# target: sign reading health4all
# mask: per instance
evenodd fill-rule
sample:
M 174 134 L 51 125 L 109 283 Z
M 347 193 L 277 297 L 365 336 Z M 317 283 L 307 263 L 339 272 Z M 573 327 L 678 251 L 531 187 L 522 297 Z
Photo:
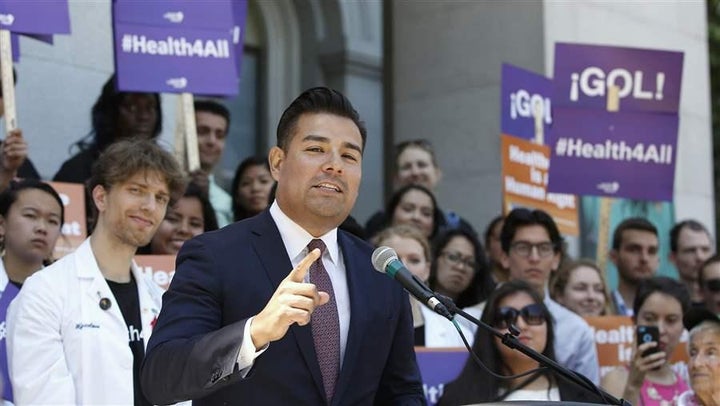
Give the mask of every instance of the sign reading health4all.
M 238 91 L 238 80 L 235 50 L 233 42 L 233 7 L 229 0 L 208 2 L 192 1 L 172 1 L 150 2 L 150 8 L 145 8 L 146 3 L 127 0 L 116 0 L 113 5 L 113 13 L 116 71 L 118 78 L 118 89 L 125 91 L 133 91 L 205 94 L 212 95 L 235 95 Z
M 538 115 L 542 118 L 543 132 L 546 138 L 552 125 L 551 97 L 552 91 L 552 81 L 544 76 L 504 63 L 502 67 L 501 94 L 501 132 L 531 141 L 535 138 L 535 116 Z
M 554 91 L 552 99 L 556 107 L 565 107 L 588 108 L 605 110 L 607 103 L 607 88 L 614 85 L 619 86 L 620 112 L 633 111 L 677 113 L 679 105 L 683 58 L 683 52 L 666 51 L 606 46 L 559 43 L 555 45 L 555 62 L 553 85 Z
M 550 142 L 552 150 L 548 190 L 554 192 L 620 197 L 642 200 L 672 201 L 678 127 L 679 121 L 678 116 L 673 114 L 611 113 L 598 110 L 563 108 L 555 106 L 556 117 L 554 132 L 556 138 Z
M 0 0 L 0 29 L 5 29 L 15 33 L 30 34 L 70 34 L 70 24 L 67 0 L 36 0 L 32 1 L 24 0 Z

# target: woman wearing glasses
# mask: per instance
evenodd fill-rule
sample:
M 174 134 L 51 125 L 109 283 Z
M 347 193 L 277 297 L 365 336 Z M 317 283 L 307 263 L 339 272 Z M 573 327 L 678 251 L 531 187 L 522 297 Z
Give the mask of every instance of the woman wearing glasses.
M 444 387 L 444 394 L 439 405 L 459 405 L 495 401 L 516 401 L 521 400 L 554 401 L 558 400 L 591 402 L 595 400 L 594 396 L 559 378 L 547 369 L 512 379 L 504 379 L 500 376 L 518 375 L 539 368 L 538 363 L 520 352 L 507 347 L 498 339 L 481 327 L 476 334 L 473 346 L 473 350 L 490 372 L 476 364 L 474 360 L 469 358 L 458 378 Z M 550 313 L 536 291 L 528 283 L 518 280 L 514 280 L 503 284 L 491 294 L 480 320 L 505 334 L 511 324 L 519 331 L 518 338 L 520 342 L 554 360 L 554 337 Z
M 637 326 L 656 326 L 659 330 L 659 342 L 649 341 L 636 346 L 629 365 L 609 371 L 602 379 L 601 385 L 614 396 L 621 397 L 634 405 L 649 406 L 662 406 L 675 404 L 679 396 L 688 389 L 687 383 L 671 367 L 669 359 L 680 339 L 683 329 L 683 314 L 690 309 L 690 296 L 688 290 L 681 282 L 665 277 L 656 277 L 639 282 L 633 306 L 634 313 L 633 320 Z
M 435 243 L 434 256 L 431 266 L 429 285 L 432 290 L 452 299 L 458 307 L 462 308 L 474 305 L 485 300 L 493 289 L 495 285 L 487 270 L 482 246 L 476 237 L 468 231 L 461 229 L 453 229 L 439 235 Z

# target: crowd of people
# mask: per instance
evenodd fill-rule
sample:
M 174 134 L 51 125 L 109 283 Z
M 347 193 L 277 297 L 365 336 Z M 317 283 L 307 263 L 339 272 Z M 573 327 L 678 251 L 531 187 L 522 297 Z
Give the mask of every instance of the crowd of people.
M 394 192 L 363 227 L 348 215 L 356 199 L 367 132 L 347 98 L 328 88 L 309 89 L 294 101 L 279 120 L 277 145 L 265 156 L 250 156 L 239 164 L 229 190 L 221 188 L 212 174 L 222 156 L 231 118 L 223 104 L 207 99 L 195 102 L 200 169 L 189 174 L 155 142 L 161 131 L 162 110 L 158 94 L 118 92 L 111 76 L 91 110 L 92 132 L 75 143 L 75 154 L 64 163 L 52 180 L 85 183 L 89 237 L 76 251 L 54 262 L 52 251 L 63 227 L 64 207 L 60 195 L 34 172 L 21 129 L 7 134 L 0 153 L 0 316 L 5 327 L 0 338 L 0 372 L 3 378 L 3 400 L 20 404 L 164 404 L 203 398 L 208 405 L 241 398 L 263 404 L 276 402 L 424 404 L 412 347 L 464 347 L 455 326 L 370 269 L 369 252 L 378 245 L 392 247 L 413 276 L 472 315 L 502 332 L 513 331 L 521 342 L 631 403 L 646 405 L 693 404 L 720 405 L 720 259 L 709 229 L 694 220 L 679 221 L 665 237 L 645 218 L 626 218 L 613 232 L 609 259 L 618 268 L 618 289 L 610 291 L 604 272 L 592 259 L 570 258 L 553 217 L 540 210 L 518 208 L 490 220 L 481 234 L 459 214 L 439 207 L 436 192 L 443 175 L 431 143 L 417 139 L 396 145 Z M 446 385 L 441 403 L 450 405 L 503 400 L 543 400 L 604 401 L 595 394 L 588 394 L 471 323 L 461 320 L 456 324 L 486 368 L 469 359 L 457 378 Z M 630 316 L 635 325 L 658 327 L 658 340 L 635 345 L 629 364 L 601 376 L 593 331 L 584 318 L 605 315 Z M 178 255 L 176 273 L 169 291 L 165 294 L 132 262 L 135 254 Z M 687 377 L 670 368 L 669 359 L 685 328 L 689 333 Z M 661 238 L 668 238 L 678 279 L 655 276 L 659 266 L 658 248 Z M 271 384 L 278 393 L 263 392 Z

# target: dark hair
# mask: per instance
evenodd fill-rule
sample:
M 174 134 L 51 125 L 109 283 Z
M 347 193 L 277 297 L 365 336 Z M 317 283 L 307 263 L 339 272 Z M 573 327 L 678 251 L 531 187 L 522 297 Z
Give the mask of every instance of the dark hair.
M 433 164 L 436 168 L 438 166 L 434 149 L 430 141 L 425 139 L 413 139 L 398 143 L 395 147 L 394 163 L 396 171 L 400 168 L 397 166 L 399 157 L 403 152 L 409 148 L 413 147 L 418 148 L 426 152 L 430 155 Z
M 393 221 L 394 213 L 404 196 L 411 191 L 418 191 L 430 197 L 433 208 L 433 225 L 431 235 L 427 238 L 432 239 L 438 234 L 439 226 L 444 223 L 444 218 L 442 212 L 439 210 L 436 199 L 432 191 L 421 185 L 415 184 L 408 184 L 395 191 L 388 202 L 385 211 L 385 227 L 382 228 L 391 226 Z
M 206 112 L 223 117 L 225 120 L 228 129 L 230 126 L 230 113 L 228 109 L 222 104 L 213 100 L 205 99 L 200 100 L 196 100 L 194 103 L 194 108 L 195 112 Z
M 114 186 L 123 182 L 139 173 L 148 172 L 157 172 L 163 176 L 169 190 L 171 199 L 169 205 L 173 204 L 184 193 L 186 184 L 185 177 L 177 161 L 172 155 L 150 140 L 137 140 L 129 139 L 115 142 L 107 148 L 93 164 L 92 174 L 88 182 L 88 188 L 91 194 L 94 188 L 99 185 L 109 190 Z
M 501 242 L 502 248 L 505 253 L 509 253 L 515 235 L 519 228 L 528 226 L 537 225 L 542 226 L 547 232 L 556 253 L 562 251 L 563 239 L 556 224 L 550 215 L 541 210 L 531 210 L 524 208 L 515 208 L 506 217 L 501 232 Z
M 498 389 L 506 386 L 506 380 L 502 380 L 489 374 L 477 365 L 472 358 L 468 358 L 458 378 L 445 386 L 444 394 L 440 404 L 449 405 L 467 404 L 499 400 Z M 489 297 L 481 317 L 481 321 L 493 326 L 495 316 L 498 311 L 499 303 L 505 298 L 522 292 L 530 296 L 535 303 L 542 306 L 547 328 L 546 347 L 541 353 L 551 359 L 555 360 L 554 347 L 554 337 L 552 321 L 552 317 L 539 294 L 526 282 L 519 280 L 513 280 L 500 285 Z M 496 342 L 495 337 L 483 328 L 479 328 L 476 332 L 472 348 L 473 352 L 477 355 L 486 367 L 498 374 L 507 374 L 509 369 L 502 359 L 497 345 L 503 345 Z M 546 371 L 548 379 L 552 382 L 552 376 Z
M 242 177 L 249 168 L 256 166 L 264 166 L 268 171 L 270 170 L 267 157 L 259 156 L 250 156 L 241 162 L 236 169 L 232 182 L 231 187 L 232 208 L 233 212 L 234 221 L 238 221 L 255 215 L 257 213 L 251 213 L 243 206 L 238 198 L 237 193 Z
M 707 267 L 715 263 L 720 263 L 720 254 L 715 254 L 703 262 L 699 269 L 698 276 L 698 281 L 700 288 L 704 288 L 705 279 L 704 272 Z
M 624 219 L 616 228 L 613 234 L 612 249 L 619 250 L 622 244 L 623 233 L 628 230 L 635 230 L 644 231 L 652 233 L 657 237 L 658 233 L 657 229 L 651 222 L 644 218 L 638 217 Z
M 493 218 L 489 223 L 486 228 L 484 232 L 484 243 L 486 247 L 490 245 L 492 233 L 492 230 L 500 223 L 505 219 L 505 215 L 501 214 Z
M 691 302 L 689 291 L 684 284 L 674 279 L 667 277 L 659 276 L 646 279 L 640 281 L 637 287 L 635 297 L 633 304 L 633 320 L 636 319 L 640 309 L 650 295 L 654 293 L 662 293 L 672 297 L 680 303 L 683 314 L 689 310 Z
M 670 231 L 670 249 L 672 253 L 677 253 L 679 236 L 682 230 L 686 228 L 696 232 L 704 232 L 710 238 L 710 233 L 704 225 L 697 221 L 692 219 L 688 219 L 675 224 Z
M 190 182 L 187 186 L 183 195 L 182 198 L 197 198 L 201 204 L 204 226 L 204 232 L 213 231 L 219 228 L 216 216 L 215 211 L 204 190 L 194 183 Z
M 49 194 L 56 200 L 60 207 L 60 215 L 61 213 L 60 223 L 61 227 L 64 223 L 64 205 L 62 200 L 56 190 L 46 183 L 35 179 L 23 179 L 18 181 L 11 181 L 8 187 L 0 195 L 0 215 L 7 217 L 9 210 L 16 201 L 20 192 L 24 190 L 35 189 L 40 190 Z
M 459 294 L 456 303 L 458 307 L 462 308 L 474 305 L 483 301 L 488 297 L 495 287 L 495 284 L 487 268 L 484 251 L 482 245 L 477 238 L 475 234 L 461 228 L 446 230 L 438 236 L 433 245 L 433 256 L 428 283 L 432 290 L 437 290 L 438 278 L 438 260 L 441 253 L 448 244 L 456 237 L 462 237 L 469 241 L 473 247 L 473 253 L 475 257 L 475 267 L 473 276 L 467 288 Z
M 361 147 L 363 150 L 366 142 L 367 132 L 364 124 L 360 119 L 358 112 L 354 109 L 350 101 L 342 94 L 336 90 L 325 87 L 315 87 L 305 91 L 301 94 L 286 108 L 281 117 L 277 129 L 277 146 L 286 151 L 298 121 L 301 115 L 306 114 L 326 113 L 335 115 L 352 120 L 358 128 L 362 139 L 362 143 Z
M 91 112 L 92 132 L 81 139 L 74 144 L 82 151 L 92 149 L 98 154 L 103 151 L 111 144 L 117 140 L 117 130 L 119 110 L 122 102 L 127 95 L 135 92 L 122 92 L 117 90 L 116 83 L 116 76 L 114 73 L 104 85 L 100 95 L 93 106 Z M 150 93 L 155 99 L 157 108 L 156 115 L 156 122 L 152 132 L 152 139 L 156 139 L 160 134 L 162 130 L 162 113 L 160 97 L 158 93 Z

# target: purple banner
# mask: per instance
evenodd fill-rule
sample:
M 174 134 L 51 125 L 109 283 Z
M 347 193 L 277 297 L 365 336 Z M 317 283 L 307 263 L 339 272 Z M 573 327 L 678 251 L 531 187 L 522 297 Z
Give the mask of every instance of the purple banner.
M 234 24 L 233 5 L 231 0 L 214 0 L 210 2 L 202 0 L 189 1 L 167 0 L 115 0 L 113 5 L 114 11 L 114 18 L 116 22 L 128 23 L 158 27 L 180 27 L 210 30 L 232 30 Z
M 620 112 L 635 111 L 677 113 L 679 104 L 683 61 L 683 52 L 591 45 L 556 43 L 555 48 L 554 74 L 552 99 L 556 107 L 572 107 L 605 110 L 607 105 L 607 87 L 613 85 L 619 86 Z
M 238 79 L 235 61 L 235 51 L 230 30 L 213 31 L 185 28 L 154 27 L 142 25 L 115 22 L 114 29 L 116 71 L 118 78 L 118 88 L 123 91 L 160 92 L 179 93 L 185 92 L 210 95 L 236 95 L 238 91 Z
M 551 150 L 548 191 L 554 192 L 628 198 L 642 200 L 671 201 L 673 197 L 673 187 L 679 118 L 675 114 L 611 113 L 598 110 L 563 108 L 555 106 L 553 138 L 548 140 Z
M 0 0 L 0 28 L 19 33 L 28 34 L 70 34 L 70 24 L 67 0 Z
M 552 90 L 552 81 L 544 76 L 507 64 L 503 64 L 502 69 L 501 100 L 501 132 L 531 141 L 535 138 L 535 116 L 536 112 L 542 117 L 543 125 L 543 134 L 547 139 L 552 123 L 551 98 Z
M 416 348 L 416 357 L 423 384 L 423 387 L 428 406 L 432 406 L 436 405 L 442 396 L 445 384 L 455 379 L 461 371 L 469 355 L 465 348 L 448 350 L 449 349 L 432 349 L 421 347 Z

